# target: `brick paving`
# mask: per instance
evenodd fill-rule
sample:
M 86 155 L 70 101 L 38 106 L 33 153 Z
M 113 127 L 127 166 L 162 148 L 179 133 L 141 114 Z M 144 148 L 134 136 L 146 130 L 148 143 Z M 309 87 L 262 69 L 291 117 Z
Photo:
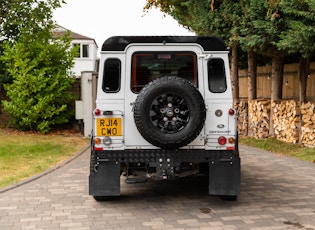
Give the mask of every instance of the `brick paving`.
M 242 170 L 242 191 L 237 201 L 233 202 L 222 201 L 217 197 L 207 195 L 207 177 L 186 178 L 175 182 L 149 182 L 145 184 L 126 185 L 122 179 L 121 196 L 105 202 L 96 202 L 88 193 L 89 148 L 74 160 L 52 172 L 30 182 L 6 191 L 0 190 L 0 230 L 13 229 L 42 229 L 75 230 L 94 229 L 155 230 L 163 229 L 182 230 L 186 229 L 195 230 L 249 229 L 253 230 L 294 229 L 315 230 L 315 164 L 274 154 L 255 148 L 241 146 Z

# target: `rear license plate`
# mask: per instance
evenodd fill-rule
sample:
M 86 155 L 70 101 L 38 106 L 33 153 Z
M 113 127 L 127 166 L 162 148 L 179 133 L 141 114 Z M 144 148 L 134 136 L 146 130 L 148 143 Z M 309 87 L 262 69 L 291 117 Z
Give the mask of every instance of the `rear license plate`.
M 97 136 L 121 136 L 122 134 L 121 122 L 121 118 L 97 118 L 96 121 L 97 132 Z

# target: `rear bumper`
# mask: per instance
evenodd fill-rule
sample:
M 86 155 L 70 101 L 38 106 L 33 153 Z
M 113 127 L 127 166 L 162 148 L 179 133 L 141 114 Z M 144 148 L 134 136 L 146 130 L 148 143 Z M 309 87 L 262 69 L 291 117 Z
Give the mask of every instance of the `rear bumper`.
M 124 150 L 102 151 L 92 151 L 98 161 L 103 161 L 125 163 L 150 163 L 159 161 L 161 159 L 170 159 L 174 162 L 186 162 L 195 163 L 208 162 L 213 164 L 220 163 L 225 163 L 232 162 L 233 158 L 239 158 L 239 154 L 237 150 L 196 150 L 180 149 L 174 150 L 152 149 L 135 149 L 131 150 Z

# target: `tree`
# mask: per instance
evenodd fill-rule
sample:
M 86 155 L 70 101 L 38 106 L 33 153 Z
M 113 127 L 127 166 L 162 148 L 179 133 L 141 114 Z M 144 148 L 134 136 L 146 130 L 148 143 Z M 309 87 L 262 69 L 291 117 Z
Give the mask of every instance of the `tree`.
M 61 7 L 61 3 L 65 3 L 64 0 L 0 0 L 0 38 L 5 38 L 11 41 L 13 41 L 21 35 L 22 31 L 27 32 L 30 34 L 36 34 L 48 25 L 52 23 L 53 14 L 52 10 Z
M 309 66 L 310 62 L 309 61 L 310 57 L 314 56 L 315 46 L 315 26 L 314 28 L 315 20 L 315 2 L 310 0 L 288 0 L 282 1 L 279 5 L 282 11 L 285 15 L 287 19 L 286 20 L 288 24 L 288 29 L 282 32 L 280 35 L 281 40 L 277 43 L 277 47 L 281 50 L 288 50 L 289 53 L 297 54 L 301 57 L 299 67 L 300 91 L 300 101 L 305 103 L 306 99 L 306 94 L 307 78 L 310 73 Z
M 315 46 L 314 39 L 315 41 L 315 30 L 314 26 L 315 22 L 315 2 L 312 0 L 301 0 L 297 1 L 291 0 L 281 1 L 280 5 L 282 12 L 286 15 L 288 23 L 289 24 L 288 29 L 280 34 L 281 40 L 277 45 L 279 49 L 286 49 L 290 53 L 297 54 L 302 58 L 300 58 L 298 75 L 300 84 L 299 85 L 299 98 L 301 103 L 306 101 L 307 97 L 306 98 L 307 79 L 310 74 L 310 68 L 309 70 L 310 61 L 310 57 L 314 56 Z M 302 140 L 301 137 L 303 135 L 300 135 L 299 141 L 300 145 Z M 301 127 L 302 121 L 300 118 L 299 126 Z
M 64 0 L 0 0 L 0 56 L 3 51 L 3 39 L 12 43 L 19 38 L 22 32 L 32 34 L 36 34 L 48 25 L 52 26 L 53 9 L 60 7 Z M 6 74 L 4 68 L 5 64 L 0 62 L 0 84 L 11 81 L 10 76 Z
M 8 73 L 13 79 L 13 83 L 3 85 L 10 99 L 2 102 L 4 108 L 9 114 L 11 124 L 22 130 L 38 130 L 44 133 L 48 132 L 54 126 L 68 122 L 73 113 L 70 108 L 71 102 L 75 99 L 70 90 L 74 79 L 69 71 L 69 67 L 71 67 L 75 52 L 69 52 L 70 40 L 67 38 L 61 38 L 57 40 L 51 40 L 51 36 L 46 33 L 38 33 L 36 37 L 26 34 L 22 34 L 12 47 L 8 42 L 4 47 L 5 49 L 1 60 L 6 63 L 6 69 Z
M 71 48 L 69 36 L 54 38 L 52 32 L 55 26 L 52 17 L 52 10 L 56 7 L 60 6 L 60 0 L 30 0 L 26 1 L 18 0 L 10 0 L 4 2 L 0 9 L 1 14 L 6 17 L 1 17 L 0 23 L 1 27 L 1 36 L 7 38 L 2 47 L 3 51 L 0 58 L 0 62 L 4 63 L 6 74 L 12 79 L 12 83 L 6 83 L 4 87 L 10 100 L 2 102 L 4 109 L 8 111 L 11 123 L 16 127 L 23 130 L 38 130 L 44 133 L 48 132 L 54 126 L 68 122 L 73 113 L 70 104 L 75 98 L 69 90 L 74 80 L 73 74 L 69 71 L 73 65 L 73 60 L 76 53 L 74 49 Z

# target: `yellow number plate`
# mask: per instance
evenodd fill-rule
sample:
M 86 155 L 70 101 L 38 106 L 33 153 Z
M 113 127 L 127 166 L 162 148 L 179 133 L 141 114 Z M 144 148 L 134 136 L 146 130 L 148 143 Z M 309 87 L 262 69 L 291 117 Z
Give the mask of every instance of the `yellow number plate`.
M 121 118 L 97 118 L 96 121 L 97 132 L 97 136 L 121 136 L 122 134 L 121 122 Z

